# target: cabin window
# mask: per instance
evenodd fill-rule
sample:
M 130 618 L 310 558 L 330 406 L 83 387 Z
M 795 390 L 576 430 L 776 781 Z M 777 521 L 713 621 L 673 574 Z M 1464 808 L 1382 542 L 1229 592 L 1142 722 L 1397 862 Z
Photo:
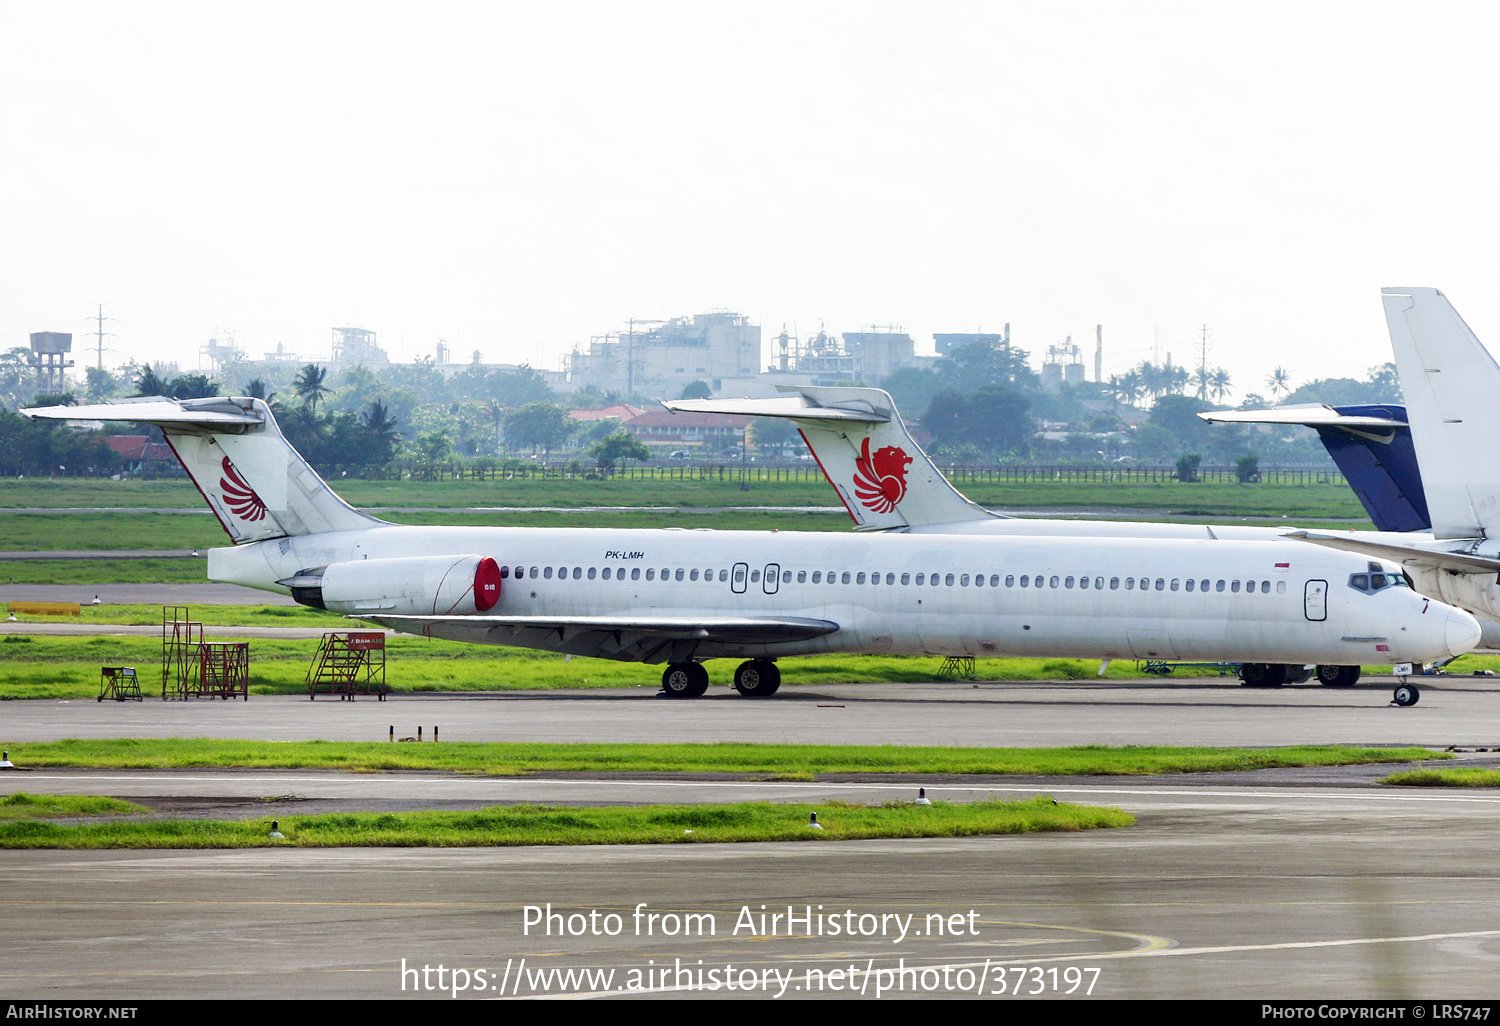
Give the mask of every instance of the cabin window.
M 947 574 L 944 581 L 945 585 L 950 587 L 954 585 L 954 574 Z
M 589 567 L 587 573 L 587 579 L 592 580 L 596 579 L 597 573 L 597 568 L 593 567 Z
M 1225 580 L 1218 580 L 1215 585 L 1216 592 L 1223 592 L 1225 589 Z
M 1240 589 L 1240 581 L 1236 580 L 1230 582 L 1230 589 L 1231 593 L 1238 593 Z
M 646 581 L 653 581 L 655 578 L 655 572 L 654 568 L 648 568 L 646 571 Z
M 1155 589 L 1158 591 L 1163 591 L 1165 587 L 1165 579 L 1156 579 Z
M 735 584 L 744 584 L 745 570 L 742 566 L 735 568 L 734 577 Z
M 729 573 L 727 569 L 721 569 L 719 572 L 719 582 L 728 582 Z
M 817 584 L 821 583 L 822 572 L 813 572 L 812 577 L 812 583 Z
M 1172 579 L 1170 583 L 1170 590 L 1176 593 L 1179 589 L 1180 583 L 1179 579 Z
M 1269 594 L 1270 590 L 1270 581 L 1262 581 L 1261 584 L 1260 590 L 1262 594 Z
M 699 580 L 699 570 L 695 568 L 690 570 L 689 576 L 689 580 L 695 582 Z
M 631 581 L 639 581 L 641 577 L 641 570 L 638 566 L 631 569 Z
M 1196 581 L 1192 579 L 1188 579 L 1186 582 L 1186 591 L 1191 592 L 1195 590 L 1196 585 Z
M 890 586 L 894 585 L 896 576 L 894 573 L 887 573 L 886 578 L 886 584 Z
M 760 570 L 751 570 L 751 583 L 759 583 L 761 578 L 760 575 Z
M 1277 594 L 1285 594 L 1286 590 L 1286 581 L 1278 581 L 1276 585 L 1276 590 Z
M 1120 579 L 1116 577 L 1112 577 L 1110 580 L 1110 590 L 1118 590 L 1120 583 Z
M 866 574 L 863 572 L 859 572 L 855 579 L 855 583 L 857 584 L 864 585 L 866 578 Z
M 920 586 L 924 585 L 925 579 L 925 574 L 916 574 L 914 582 L 916 586 Z
M 1210 582 L 1205 579 L 1200 581 L 1199 586 L 1199 590 L 1206 593 L 1209 589 Z
M 507 566 L 500 566 L 500 573 L 501 579 L 508 579 L 510 575 L 510 568 Z
M 911 584 L 911 575 L 908 573 L 904 573 L 900 575 L 900 584 L 904 586 Z
M 543 571 L 543 575 L 544 579 L 551 580 L 553 573 L 553 568 L 549 567 L 545 567 Z
M 1127 591 L 1134 589 L 1134 578 L 1125 578 L 1125 587 Z
M 1005 578 L 1005 585 L 1007 588 L 1014 587 L 1015 583 L 1015 579 L 1014 575 L 1007 575 Z

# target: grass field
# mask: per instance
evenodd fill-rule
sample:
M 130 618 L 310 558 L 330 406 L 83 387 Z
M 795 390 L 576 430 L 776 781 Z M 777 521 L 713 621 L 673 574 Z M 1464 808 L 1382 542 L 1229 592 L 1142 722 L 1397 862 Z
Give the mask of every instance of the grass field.
M 180 820 L 62 825 L 34 819 L 0 823 L 0 848 L 104 849 L 123 848 L 374 847 L 459 847 L 541 845 L 705 843 L 972 836 L 1131 826 L 1134 817 L 1115 809 L 1054 803 L 1049 797 L 1023 801 L 915 806 L 910 802 L 868 807 L 844 803 L 804 804 L 744 803 L 729 805 L 616 807 L 499 806 L 472 812 L 421 812 L 277 817 L 279 838 L 270 838 L 271 816 L 249 821 Z M 809 827 L 810 815 L 817 814 L 820 830 Z
M 777 482 L 703 481 L 580 480 L 530 479 L 505 481 L 381 482 L 348 480 L 334 483 L 335 490 L 358 507 L 625 506 L 725 507 L 730 506 L 839 506 L 837 495 L 824 481 Z M 1363 522 L 1366 516 L 1351 490 L 1344 484 L 1260 484 L 1031 481 L 1023 483 L 960 481 L 960 490 L 979 503 L 999 508 L 1072 508 L 1113 507 L 1190 516 L 1322 518 L 1350 518 Z M 54 481 L 0 481 L 0 508 L 131 507 L 201 509 L 204 502 L 190 482 L 58 480 Z
M 1277 748 L 1108 747 L 1040 748 L 991 748 L 723 743 L 699 744 L 564 744 L 443 741 L 439 743 L 343 742 L 275 742 L 198 738 L 142 739 L 123 738 L 11 744 L 11 761 L 23 766 L 160 769 L 188 768 L 333 769 L 364 772 L 428 770 L 508 776 L 539 772 L 704 772 L 770 774 L 780 779 L 809 779 L 818 774 L 885 773 L 1013 775 L 1158 775 L 1168 773 L 1225 772 L 1295 766 L 1355 765 L 1452 758 L 1420 748 L 1365 748 L 1349 746 L 1304 746 Z
M 387 683 L 396 692 L 479 691 L 636 687 L 655 692 L 660 686 L 662 667 L 579 657 L 569 661 L 553 653 L 396 636 L 387 643 Z M 158 638 L 102 634 L 89 637 L 6 635 L 0 638 L 0 699 L 89 699 L 98 695 L 100 666 L 136 666 L 145 695 L 159 695 L 161 645 Z M 781 660 L 785 687 L 855 683 L 944 681 L 941 657 L 826 655 Z M 318 645 L 317 639 L 255 639 L 249 639 L 251 694 L 304 694 L 306 674 Z M 976 659 L 979 681 L 1095 680 L 1099 663 L 1087 659 Z M 342 630 L 357 629 L 356 622 L 308 623 L 319 615 L 288 607 L 282 620 L 277 606 L 264 610 L 265 620 Z M 1115 660 L 1104 680 L 1130 680 L 1144 677 L 1133 661 Z M 721 660 L 708 664 L 715 685 L 728 685 L 733 660 Z M 209 641 L 236 641 L 233 628 L 208 629 Z M 145 623 L 159 624 L 160 609 L 143 606 Z M 192 607 L 192 615 L 212 622 L 208 607 Z M 1219 679 L 1212 670 L 1183 670 L 1177 676 L 1207 675 Z M 953 687 L 970 687 L 967 681 L 953 681 Z

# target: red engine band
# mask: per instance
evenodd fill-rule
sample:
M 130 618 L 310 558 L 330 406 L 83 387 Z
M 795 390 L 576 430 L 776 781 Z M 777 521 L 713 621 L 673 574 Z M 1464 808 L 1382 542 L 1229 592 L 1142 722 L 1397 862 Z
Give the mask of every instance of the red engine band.
M 496 561 L 490 557 L 484 557 L 477 563 L 474 580 L 474 591 L 475 605 L 478 611 L 485 612 L 492 608 L 499 600 L 501 589 L 501 573 Z

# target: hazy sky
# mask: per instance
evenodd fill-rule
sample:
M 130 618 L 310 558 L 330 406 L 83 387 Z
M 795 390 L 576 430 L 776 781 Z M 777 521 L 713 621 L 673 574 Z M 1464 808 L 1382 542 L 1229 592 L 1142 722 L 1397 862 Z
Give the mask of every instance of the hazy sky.
M 561 353 L 626 321 L 729 308 L 751 316 L 768 340 L 787 322 L 805 334 L 898 323 L 929 346 L 931 333 L 1001 328 L 1034 357 L 1070 333 L 1092 359 L 1093 325 L 1104 324 L 1106 375 L 1160 352 L 1192 364 L 1200 324 L 1240 390 L 1262 391 L 1268 369 L 1282 363 L 1296 379 L 1362 373 L 1391 357 L 1377 292 L 1384 285 L 1438 286 L 1498 351 L 1494 15 L 1482 4 L 1112 2 L 482 3 L 91 3 L 0 0 L 0 347 L 23 345 L 30 330 L 72 330 L 79 350 L 96 302 L 114 319 L 106 363 L 164 358 L 195 366 L 198 347 L 220 328 L 239 331 L 252 355 L 284 345 L 306 357 L 326 356 L 332 324 L 372 328 L 397 360 L 431 354 L 439 337 L 466 354 L 556 369 Z

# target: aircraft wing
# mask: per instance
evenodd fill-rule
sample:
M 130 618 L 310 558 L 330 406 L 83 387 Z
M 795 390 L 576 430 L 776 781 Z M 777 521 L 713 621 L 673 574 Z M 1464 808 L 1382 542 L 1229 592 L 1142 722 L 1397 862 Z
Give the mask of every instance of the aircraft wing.
M 368 620 L 400 632 L 455 640 L 546 649 L 575 655 L 648 662 L 681 661 L 689 658 L 698 644 L 753 645 L 808 640 L 839 631 L 839 623 L 820 619 L 787 617 L 651 617 L 581 616 L 577 617 L 361 615 L 350 619 Z
M 1500 558 L 1489 556 L 1431 549 L 1419 546 L 1362 540 L 1353 535 L 1300 531 L 1288 533 L 1285 537 L 1301 540 L 1331 548 L 1354 552 L 1422 567 L 1445 570 L 1453 573 L 1474 574 L 1500 574 Z

